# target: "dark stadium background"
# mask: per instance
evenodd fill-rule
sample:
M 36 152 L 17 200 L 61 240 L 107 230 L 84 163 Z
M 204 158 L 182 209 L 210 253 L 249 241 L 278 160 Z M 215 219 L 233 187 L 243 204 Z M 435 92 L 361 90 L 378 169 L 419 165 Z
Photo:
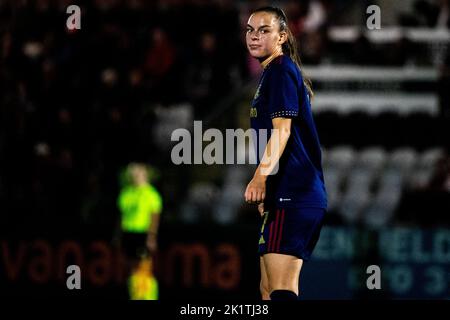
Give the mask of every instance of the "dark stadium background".
M 192 129 L 194 120 L 203 120 L 203 129 L 249 128 L 248 109 L 261 69 L 246 53 L 244 27 L 251 9 L 270 3 L 284 7 L 299 43 L 305 74 L 312 78 L 315 95 L 312 105 L 324 153 L 323 161 L 329 200 L 327 222 L 312 260 L 303 267 L 300 290 L 303 299 L 395 299 L 399 298 L 450 299 L 450 101 L 449 1 L 414 0 L 390 1 L 317 0 L 289 1 L 162 0 L 28 1 L 1 0 L 0 5 L 0 287 L 1 297 L 127 298 L 122 256 L 115 245 L 115 228 L 120 214 L 116 205 L 121 170 L 132 161 L 146 162 L 156 170 L 155 184 L 164 199 L 156 273 L 160 282 L 160 300 L 192 298 L 203 300 L 258 299 L 258 214 L 255 207 L 244 204 L 243 193 L 254 168 L 250 165 L 174 165 L 171 160 L 171 132 L 178 128 Z M 67 290 L 65 269 L 68 264 L 79 264 L 82 271 L 82 290 Z M 66 29 L 66 8 L 73 3 L 81 7 L 81 30 Z M 368 30 L 366 8 L 374 3 L 381 8 L 381 30 Z M 379 265 L 382 273 L 382 289 L 367 290 L 368 265 Z

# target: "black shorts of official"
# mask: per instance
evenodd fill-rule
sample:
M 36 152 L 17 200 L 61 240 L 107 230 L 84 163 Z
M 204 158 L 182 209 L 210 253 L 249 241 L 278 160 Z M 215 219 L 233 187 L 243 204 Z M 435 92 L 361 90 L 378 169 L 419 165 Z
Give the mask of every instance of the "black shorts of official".
M 147 237 L 147 233 L 140 233 L 124 232 L 122 235 L 122 239 L 121 243 L 123 252 L 127 258 L 127 259 L 132 260 L 139 260 L 141 256 L 147 253 L 146 243 Z
M 261 221 L 261 229 L 259 243 L 259 252 L 260 256 L 269 253 L 276 253 L 289 255 L 297 257 L 306 261 L 309 260 L 319 238 L 326 212 L 327 209 L 310 207 L 302 208 L 274 208 L 266 210 Z

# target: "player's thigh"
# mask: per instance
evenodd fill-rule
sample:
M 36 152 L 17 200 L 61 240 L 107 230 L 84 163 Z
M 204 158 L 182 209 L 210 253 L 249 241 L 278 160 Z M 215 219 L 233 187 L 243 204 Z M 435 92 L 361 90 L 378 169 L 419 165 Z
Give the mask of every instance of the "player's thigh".
M 274 253 L 263 254 L 264 265 L 268 279 L 269 285 L 271 291 L 281 289 L 295 291 L 298 295 L 299 278 L 303 260 L 297 257 L 289 255 Z
M 260 257 L 260 261 L 261 277 L 260 288 L 261 286 L 261 291 L 265 291 L 269 293 L 270 293 L 270 289 L 269 282 L 268 278 L 267 273 L 264 262 L 262 257 Z

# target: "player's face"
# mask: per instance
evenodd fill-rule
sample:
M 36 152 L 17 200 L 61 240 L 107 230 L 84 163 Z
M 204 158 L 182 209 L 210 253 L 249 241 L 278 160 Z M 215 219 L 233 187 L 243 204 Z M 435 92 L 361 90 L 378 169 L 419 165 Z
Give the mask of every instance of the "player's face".
M 279 50 L 285 39 L 285 33 L 279 31 L 279 24 L 275 14 L 264 12 L 258 12 L 251 15 L 247 23 L 246 42 L 249 52 L 252 57 L 262 59 L 271 55 L 277 50 Z
M 139 185 L 147 181 L 147 176 L 146 171 L 145 169 L 138 166 L 134 166 L 130 171 L 133 183 L 137 185 Z

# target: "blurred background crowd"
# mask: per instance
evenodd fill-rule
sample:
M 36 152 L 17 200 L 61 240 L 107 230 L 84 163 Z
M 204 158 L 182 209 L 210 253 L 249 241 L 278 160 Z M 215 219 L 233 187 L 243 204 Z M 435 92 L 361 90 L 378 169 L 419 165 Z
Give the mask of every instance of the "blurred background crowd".
M 250 11 L 269 2 L 263 1 L 197 0 L 122 1 L 118 0 L 70 1 L 35 0 L 0 0 L 0 230 L 5 234 L 34 232 L 75 234 L 81 230 L 92 231 L 112 240 L 119 215 L 117 204 L 122 170 L 131 162 L 142 162 L 154 167 L 154 183 L 164 200 L 163 224 L 201 224 L 235 225 L 253 221 L 257 209 L 244 204 L 243 191 L 253 171 L 252 165 L 173 165 L 170 156 L 172 130 L 179 128 L 191 129 L 194 120 L 203 120 L 203 128 L 249 128 L 248 109 L 262 68 L 246 52 L 244 30 Z M 376 229 L 397 224 L 421 227 L 450 226 L 450 102 L 449 98 L 450 78 L 450 2 L 445 0 L 360 1 L 348 0 L 276 1 L 284 8 L 290 21 L 290 27 L 298 41 L 305 74 L 312 79 L 315 96 L 312 105 L 323 149 L 323 162 L 329 201 L 328 224 Z M 81 6 L 81 30 L 68 30 L 66 9 L 71 3 Z M 381 9 L 381 30 L 368 30 L 366 7 L 376 3 Z

